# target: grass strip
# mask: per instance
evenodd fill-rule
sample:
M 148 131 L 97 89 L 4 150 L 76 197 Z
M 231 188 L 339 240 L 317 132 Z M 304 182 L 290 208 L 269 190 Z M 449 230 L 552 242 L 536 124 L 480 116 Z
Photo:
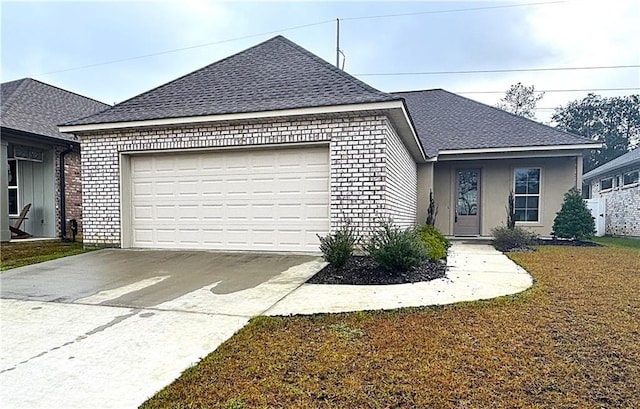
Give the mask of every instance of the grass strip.
M 33 241 L 31 242 L 18 242 L 2 243 L 0 247 L 1 256 L 0 271 L 4 271 L 10 269 L 38 263 L 64 257 L 84 253 L 93 249 L 84 249 L 82 242 L 44 241 Z

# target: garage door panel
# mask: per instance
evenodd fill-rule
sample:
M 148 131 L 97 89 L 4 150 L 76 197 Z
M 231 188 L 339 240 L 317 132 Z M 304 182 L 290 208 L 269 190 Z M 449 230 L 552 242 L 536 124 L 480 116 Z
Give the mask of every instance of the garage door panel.
M 256 151 L 225 151 L 203 153 L 146 155 L 131 157 L 131 242 L 133 247 L 180 248 L 240 250 L 317 251 L 319 243 L 316 234 L 326 234 L 329 229 L 329 156 L 327 147 Z

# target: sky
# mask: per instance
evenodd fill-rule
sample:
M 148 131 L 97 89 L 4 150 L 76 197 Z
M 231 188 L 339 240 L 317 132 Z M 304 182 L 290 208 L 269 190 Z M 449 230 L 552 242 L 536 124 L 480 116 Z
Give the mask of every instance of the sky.
M 440 88 L 492 105 L 496 104 L 511 85 L 520 82 L 546 93 L 538 105 L 537 120 L 549 123 L 553 109 L 584 97 L 590 92 L 606 96 L 620 96 L 640 93 L 640 0 L 602 0 L 438 1 L 385 2 L 381 1 L 282 1 L 276 2 L 195 0 L 99 1 L 1 1 L 0 5 L 1 31 L 0 77 L 2 82 L 28 77 L 111 104 L 120 102 L 278 35 L 283 35 L 332 64 L 336 63 L 336 19 L 340 19 L 340 48 L 344 56 L 340 61 L 346 71 L 379 90 L 388 92 Z M 576 68 L 613 66 L 618 68 L 580 69 Z

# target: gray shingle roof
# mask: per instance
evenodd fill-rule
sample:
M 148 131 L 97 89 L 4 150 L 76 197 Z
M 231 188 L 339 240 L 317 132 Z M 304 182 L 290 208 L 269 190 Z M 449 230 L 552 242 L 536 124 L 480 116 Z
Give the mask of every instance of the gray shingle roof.
M 58 125 L 68 121 L 88 116 L 104 110 L 110 107 L 106 104 L 38 81 L 30 78 L 26 78 L 0 84 L 1 91 L 0 112 L 0 123 L 3 127 L 59 139 L 70 140 L 75 140 L 74 135 L 58 132 Z
M 640 167 L 640 149 L 638 147 L 588 172 L 583 175 L 583 179 L 586 180 L 594 178 L 616 170 L 636 165 L 636 166 Z
M 431 157 L 437 155 L 438 151 L 448 150 L 519 147 L 554 146 L 595 143 L 592 140 L 568 133 L 557 129 L 504 111 L 440 89 L 419 91 L 397 92 L 392 94 L 404 98 L 420 140 L 427 155 Z
M 375 89 L 342 71 L 282 36 L 277 36 L 253 47 L 200 69 L 175 80 L 116 105 L 109 110 L 87 118 L 67 123 L 71 125 L 148 120 L 155 119 L 252 112 L 398 100 L 399 98 Z

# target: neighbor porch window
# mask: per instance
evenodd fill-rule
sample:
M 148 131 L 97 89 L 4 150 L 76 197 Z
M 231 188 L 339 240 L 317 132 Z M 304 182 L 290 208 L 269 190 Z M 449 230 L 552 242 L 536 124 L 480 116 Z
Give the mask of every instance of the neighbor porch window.
M 516 221 L 529 222 L 538 222 L 540 211 L 540 184 L 541 168 L 516 168 L 514 172 L 514 179 L 515 183 L 514 190 L 514 208 Z
M 601 191 L 610 190 L 613 188 L 613 178 L 611 177 L 607 177 L 609 178 L 605 178 L 601 179 L 600 184 L 600 189 Z
M 640 179 L 640 171 L 635 170 L 637 171 L 628 172 L 623 174 L 623 186 L 626 186 L 638 184 Z
M 8 162 L 8 208 L 10 216 L 17 216 L 19 212 L 19 204 L 18 202 L 19 198 L 18 185 L 17 162 L 15 159 L 9 159 Z

